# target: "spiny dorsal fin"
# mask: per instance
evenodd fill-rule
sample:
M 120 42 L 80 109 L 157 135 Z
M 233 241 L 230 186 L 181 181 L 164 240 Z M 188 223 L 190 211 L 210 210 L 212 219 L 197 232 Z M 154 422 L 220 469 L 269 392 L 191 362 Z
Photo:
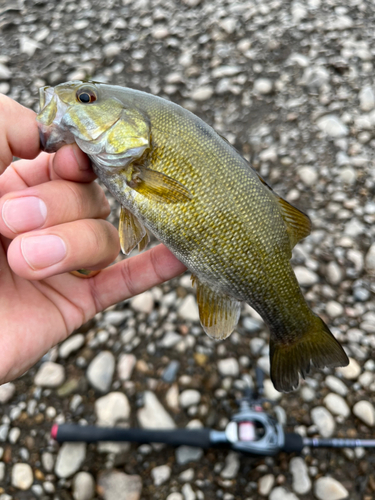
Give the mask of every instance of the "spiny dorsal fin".
M 236 326 L 240 316 L 240 309 L 241 303 L 228 295 L 220 294 L 213 290 L 207 285 L 201 283 L 196 276 L 192 275 L 192 281 L 197 290 L 197 300 L 199 311 L 200 320 L 205 333 L 210 337 L 216 340 L 222 340 L 228 337 Z
M 287 230 L 292 248 L 301 240 L 310 234 L 311 230 L 311 222 L 308 216 L 275 193 L 273 190 L 259 174 L 257 174 L 260 180 L 272 193 L 275 197 L 280 209 L 282 216 L 287 227 Z

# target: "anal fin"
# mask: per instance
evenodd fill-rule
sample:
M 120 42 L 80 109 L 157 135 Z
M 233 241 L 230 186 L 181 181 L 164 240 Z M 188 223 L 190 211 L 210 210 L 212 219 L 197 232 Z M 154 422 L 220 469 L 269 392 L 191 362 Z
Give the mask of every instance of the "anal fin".
M 124 207 L 121 207 L 121 210 L 119 222 L 119 235 L 121 248 L 123 253 L 127 255 L 135 248 L 138 243 L 141 247 L 140 250 L 142 250 L 146 247 L 149 240 L 148 234 L 145 228 L 133 214 L 129 210 Z
M 239 320 L 241 303 L 235 299 L 227 295 L 218 293 L 206 285 L 201 283 L 195 276 L 192 276 L 192 280 L 196 287 L 197 291 L 197 300 L 199 311 L 200 320 L 203 328 L 208 336 L 216 340 L 222 340 L 228 337 L 232 332 Z

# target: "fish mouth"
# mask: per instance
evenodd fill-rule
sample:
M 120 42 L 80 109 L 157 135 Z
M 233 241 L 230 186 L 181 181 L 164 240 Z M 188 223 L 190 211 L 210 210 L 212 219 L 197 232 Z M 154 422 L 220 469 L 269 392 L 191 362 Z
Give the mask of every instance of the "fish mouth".
M 39 89 L 39 104 L 40 110 L 36 118 L 39 130 L 40 149 L 48 153 L 56 152 L 61 147 L 66 144 L 75 143 L 74 138 L 70 131 L 67 130 L 62 126 L 61 121 L 68 108 L 68 105 L 60 100 L 56 94 L 54 88 L 49 86 L 46 86 Z

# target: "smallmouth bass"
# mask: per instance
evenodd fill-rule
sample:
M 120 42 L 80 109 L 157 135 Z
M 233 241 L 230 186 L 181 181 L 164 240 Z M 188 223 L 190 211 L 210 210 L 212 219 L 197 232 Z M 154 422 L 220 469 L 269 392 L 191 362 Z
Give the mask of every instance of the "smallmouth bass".
M 248 302 L 262 317 L 270 329 L 271 378 L 277 390 L 287 392 L 298 387 L 300 373 L 305 378 L 312 364 L 318 368 L 348 365 L 348 359 L 343 349 L 321 319 L 313 313 L 304 299 L 290 263 L 292 247 L 310 233 L 310 222 L 307 216 L 276 194 L 239 153 L 210 127 L 192 113 L 173 103 L 141 91 L 103 84 L 74 81 L 40 89 L 40 112 L 37 118 L 44 151 L 53 152 L 63 145 L 75 142 L 91 159 L 95 173 L 122 206 L 119 233 L 122 250 L 128 255 L 137 244 L 142 249 L 147 245 L 149 231 L 162 242 L 191 270 L 203 329 L 213 339 L 223 339 L 229 336 L 238 322 L 242 300 Z

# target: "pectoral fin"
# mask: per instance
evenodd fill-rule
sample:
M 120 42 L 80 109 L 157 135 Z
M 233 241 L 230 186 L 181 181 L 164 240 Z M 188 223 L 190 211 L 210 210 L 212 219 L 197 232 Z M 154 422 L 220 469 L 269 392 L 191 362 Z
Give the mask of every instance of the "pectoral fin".
M 123 207 L 121 209 L 119 224 L 119 235 L 121 248 L 123 253 L 127 255 L 134 249 L 137 244 L 141 247 L 143 247 L 139 249 L 142 250 L 146 247 L 149 240 L 148 234 L 145 228 L 139 221 L 130 211 Z
M 213 290 L 208 286 L 203 284 L 193 275 L 192 280 L 197 289 L 197 300 L 199 311 L 200 320 L 203 328 L 208 336 L 216 340 L 222 340 L 228 337 L 232 332 L 238 322 L 240 315 L 240 302 L 227 295 L 221 294 Z
M 128 183 L 129 187 L 135 190 L 141 194 L 147 197 L 160 202 L 167 203 L 184 202 L 193 198 L 189 191 L 182 184 L 170 177 L 164 174 L 151 169 L 140 167 L 136 167 L 137 171 L 133 174 L 132 178 Z

